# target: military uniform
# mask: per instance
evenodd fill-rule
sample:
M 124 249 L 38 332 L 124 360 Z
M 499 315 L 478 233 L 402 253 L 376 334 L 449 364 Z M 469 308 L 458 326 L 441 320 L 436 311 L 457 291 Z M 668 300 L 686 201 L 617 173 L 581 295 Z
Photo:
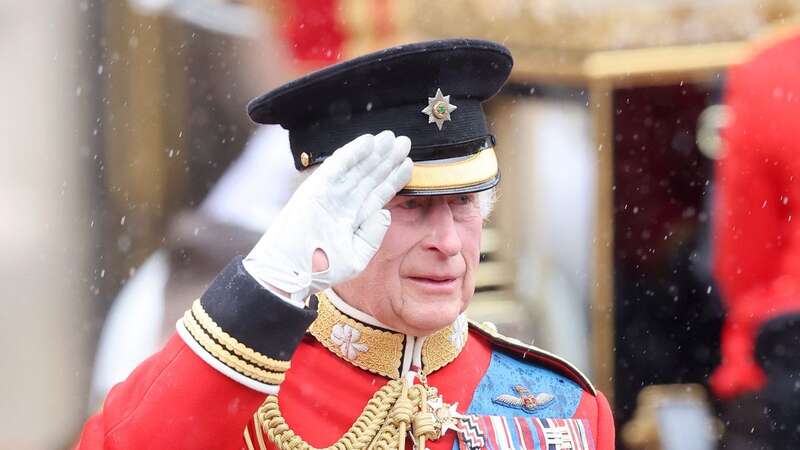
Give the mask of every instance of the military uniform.
M 233 260 L 177 324 L 178 335 L 109 394 L 102 412 L 87 422 L 78 449 L 113 448 L 305 449 L 330 447 L 340 449 L 392 448 L 467 449 L 614 449 L 613 420 L 606 400 L 577 369 L 554 355 L 498 334 L 491 326 L 470 323 L 462 314 L 452 324 L 426 336 L 405 335 L 350 305 L 330 285 L 326 287 L 299 269 L 263 282 L 263 269 L 281 270 L 286 260 L 247 263 L 262 242 L 271 237 L 269 230 L 248 257 Z M 343 145 L 359 135 L 389 128 L 410 138 L 410 154 L 415 169 L 392 191 L 405 195 L 436 195 L 477 192 L 491 188 L 499 181 L 493 138 L 488 132 L 481 104 L 497 92 L 509 75 L 512 61 L 507 49 L 494 43 L 470 40 L 449 40 L 398 47 L 358 58 L 304 77 L 250 102 L 249 113 L 257 123 L 278 123 L 288 129 L 296 166 L 300 171 L 322 162 L 355 164 Z M 293 285 L 317 292 L 298 304 Z M 343 176 L 331 168 L 324 175 L 343 183 Z M 363 229 L 348 222 L 344 230 Z M 300 188 L 300 194 L 321 201 Z M 335 272 L 336 257 L 327 271 Z
M 723 131 L 725 155 L 719 160 L 716 174 L 717 200 L 715 207 L 714 234 L 715 246 L 714 273 L 720 285 L 727 313 L 721 336 L 722 361 L 709 381 L 716 395 L 726 399 L 762 388 L 766 379 L 755 355 L 755 340 L 760 327 L 772 318 L 800 311 L 800 242 L 797 238 L 800 232 L 794 213 L 794 203 L 799 195 L 796 178 L 800 175 L 798 160 L 798 139 L 788 131 L 797 126 L 800 108 L 798 75 L 800 71 L 800 33 L 796 29 L 763 45 L 745 62 L 732 68 L 728 77 L 726 101 L 731 113 L 731 121 Z
M 276 448 L 268 436 L 277 429 L 289 430 L 314 447 L 330 446 L 347 433 L 375 394 L 403 372 L 418 371 L 446 402 L 467 419 L 458 418 L 454 426 L 463 427 L 472 420 L 478 443 L 482 434 L 485 448 L 614 449 L 614 424 L 606 399 L 572 365 L 542 350 L 503 337 L 488 327 L 460 318 L 451 326 L 423 339 L 388 330 L 374 319 L 349 307 L 331 291 L 314 297 L 305 311 L 287 304 L 253 281 L 237 260 L 230 265 L 179 323 L 177 336 L 108 395 L 103 411 L 87 422 L 78 449 L 171 448 Z M 453 431 L 427 443 L 429 449 L 451 449 L 461 433 Z M 278 401 L 281 420 L 269 415 L 277 412 L 265 408 L 264 396 Z

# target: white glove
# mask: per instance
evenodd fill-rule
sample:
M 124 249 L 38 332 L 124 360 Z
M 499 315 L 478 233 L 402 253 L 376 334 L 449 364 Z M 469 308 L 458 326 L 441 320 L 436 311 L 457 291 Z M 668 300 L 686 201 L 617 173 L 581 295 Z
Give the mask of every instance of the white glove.
M 390 131 L 383 131 L 376 136 L 362 135 L 334 152 L 302 183 L 270 227 L 243 262 L 245 269 L 262 285 L 274 292 L 275 288 L 290 294 L 292 303 L 301 306 L 308 295 L 355 277 L 365 268 L 378 249 L 390 224 L 390 212 L 382 208 L 410 181 L 413 164 L 408 157 L 411 144 L 406 136 L 397 137 Z M 328 269 L 312 274 L 312 257 L 316 249 L 321 249 L 328 259 Z

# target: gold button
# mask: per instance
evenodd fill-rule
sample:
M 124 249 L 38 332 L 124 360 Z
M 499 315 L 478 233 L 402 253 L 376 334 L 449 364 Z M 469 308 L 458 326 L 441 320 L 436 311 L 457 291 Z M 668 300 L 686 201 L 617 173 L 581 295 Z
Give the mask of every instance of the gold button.
M 310 163 L 310 155 L 303 151 L 300 155 L 300 161 L 303 167 L 308 167 Z

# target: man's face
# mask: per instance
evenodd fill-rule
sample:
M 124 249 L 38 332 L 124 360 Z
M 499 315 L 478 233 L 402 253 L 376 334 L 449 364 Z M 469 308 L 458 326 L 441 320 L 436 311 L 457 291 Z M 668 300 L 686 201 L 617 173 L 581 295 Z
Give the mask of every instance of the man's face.
M 479 262 L 482 221 L 477 194 L 422 197 L 410 196 L 397 196 L 385 206 L 391 213 L 391 225 L 378 251 L 367 267 L 358 277 L 335 287 L 336 292 L 351 305 L 371 315 L 388 326 L 413 335 L 427 335 L 452 323 L 458 315 L 465 310 L 474 292 L 476 271 Z

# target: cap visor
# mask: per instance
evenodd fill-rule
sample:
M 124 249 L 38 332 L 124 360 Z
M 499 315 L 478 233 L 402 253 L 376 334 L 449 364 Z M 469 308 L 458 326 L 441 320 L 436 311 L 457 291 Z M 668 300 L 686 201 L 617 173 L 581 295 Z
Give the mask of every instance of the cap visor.
M 454 161 L 450 160 L 441 162 L 429 161 L 414 163 L 411 180 L 397 195 L 443 195 L 476 192 L 489 189 L 498 183 L 500 177 L 496 155 L 493 148 L 487 148 L 466 158 Z

